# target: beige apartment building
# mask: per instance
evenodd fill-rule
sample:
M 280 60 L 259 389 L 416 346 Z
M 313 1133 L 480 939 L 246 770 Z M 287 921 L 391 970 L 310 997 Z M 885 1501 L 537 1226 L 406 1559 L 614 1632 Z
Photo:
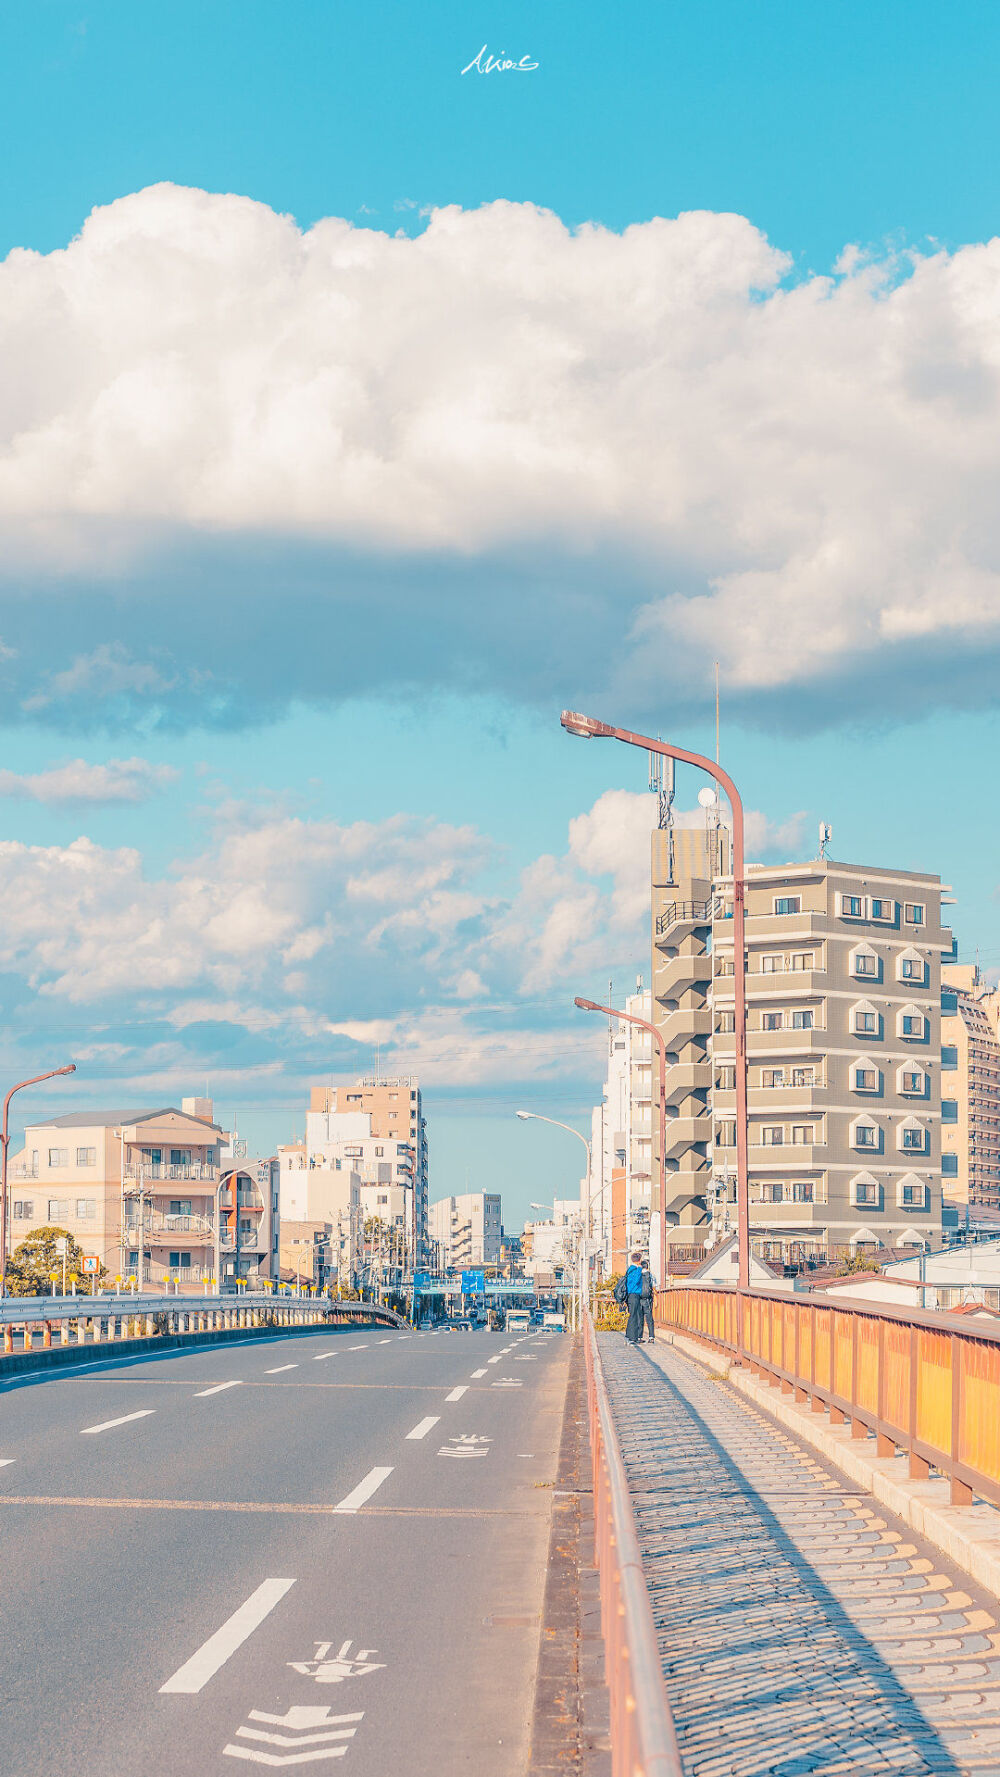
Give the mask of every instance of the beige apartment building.
M 442 1199 L 430 1206 L 428 1240 L 436 1266 L 442 1270 L 479 1268 L 499 1264 L 502 1229 L 501 1220 L 501 1196 L 495 1193 L 471 1192 Z
M 182 1288 L 200 1289 L 215 1271 L 216 1209 L 224 1133 L 214 1121 L 211 1099 L 182 1099 L 182 1106 L 147 1110 L 77 1111 L 26 1127 L 24 1148 L 12 1157 L 8 1171 L 9 1240 L 12 1249 L 36 1227 L 55 1224 L 73 1235 L 86 1253 L 99 1257 L 112 1279 L 134 1276 L 154 1285 L 175 1278 Z
M 310 1112 L 341 1116 L 354 1113 L 371 1118 L 366 1130 L 372 1137 L 400 1143 L 407 1151 L 408 1184 L 411 1190 L 410 1219 L 410 1243 L 418 1265 L 423 1262 L 428 1232 L 428 1144 L 419 1079 L 414 1076 L 387 1077 L 363 1076 L 348 1084 L 318 1086 L 311 1089 Z
M 331 1282 L 351 1288 L 360 1276 L 362 1239 L 361 1180 L 351 1160 L 337 1155 L 315 1154 L 305 1142 L 280 1146 L 278 1152 L 280 1217 L 280 1267 L 283 1280 L 299 1277 L 324 1287 Z
M 941 1231 L 941 962 L 953 952 L 952 934 L 942 923 L 942 884 L 936 875 L 843 864 L 820 858 L 804 864 L 748 867 L 746 909 L 748 1094 L 750 1133 L 750 1214 L 753 1248 L 763 1258 L 794 1263 L 878 1248 L 938 1244 Z M 735 1033 L 732 932 L 732 876 L 716 880 L 712 908 L 711 1053 L 714 1168 L 735 1195 Z M 705 966 L 699 953 L 696 984 L 700 995 Z M 690 920 L 680 914 L 673 929 L 692 930 Z
M 944 1198 L 947 1202 L 1000 1209 L 1000 1040 L 997 1033 L 1000 1016 L 1000 991 L 988 987 L 975 964 L 945 963 L 942 972 L 942 1165 Z

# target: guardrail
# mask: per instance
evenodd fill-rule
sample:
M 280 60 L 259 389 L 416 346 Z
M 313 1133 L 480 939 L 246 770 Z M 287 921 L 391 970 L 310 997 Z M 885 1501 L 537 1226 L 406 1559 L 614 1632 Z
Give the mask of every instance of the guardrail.
M 664 1683 L 650 1601 L 637 1536 L 626 1474 L 611 1411 L 590 1309 L 585 1309 L 585 1351 L 592 1458 L 596 1558 L 600 1581 L 606 1676 L 609 1689 L 613 1777 L 683 1777 L 683 1768 Z
M 252 1293 L 237 1295 L 176 1296 L 150 1293 L 67 1297 L 7 1297 L 0 1301 L 0 1325 L 5 1355 L 14 1351 L 13 1330 L 23 1328 L 25 1349 L 31 1349 L 33 1330 L 42 1328 L 42 1349 L 51 1347 L 53 1326 L 59 1327 L 61 1345 L 70 1343 L 70 1325 L 75 1321 L 77 1342 L 86 1344 L 88 1327 L 94 1344 L 155 1336 L 159 1333 L 182 1334 L 264 1325 L 286 1326 L 345 1324 L 358 1318 L 387 1326 L 407 1324 L 393 1310 L 376 1304 L 297 1294 Z
M 949 1479 L 952 1504 L 970 1504 L 975 1494 L 1000 1505 L 1000 1333 L 988 1324 L 948 1313 L 896 1309 L 882 1303 L 855 1303 L 757 1290 L 742 1297 L 728 1287 L 699 1288 L 682 1284 L 658 1296 L 656 1319 L 665 1328 L 684 1332 L 740 1356 L 762 1378 L 820 1412 L 828 1410 L 832 1424 L 850 1423 L 852 1435 L 859 1439 L 876 1434 L 878 1456 L 907 1455 L 911 1479 L 925 1479 L 933 1468 Z

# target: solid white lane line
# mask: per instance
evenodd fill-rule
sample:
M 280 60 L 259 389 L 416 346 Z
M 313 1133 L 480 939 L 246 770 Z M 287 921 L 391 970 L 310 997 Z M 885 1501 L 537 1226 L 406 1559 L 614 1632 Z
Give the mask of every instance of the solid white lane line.
M 263 1582 L 254 1592 L 192 1656 L 160 1687 L 160 1693 L 196 1694 L 258 1627 L 296 1581 L 289 1578 L 271 1578 Z
M 81 1435 L 92 1435 L 154 1414 L 156 1410 L 151 1409 L 137 1411 L 125 1416 L 120 1417 L 86 1428 L 81 1428 Z
M 479 1379 L 486 1375 L 487 1372 L 485 1368 L 481 1368 L 471 1373 L 472 1375 L 472 1379 Z
M 351 1351 L 367 1349 L 367 1343 L 361 1343 L 348 1348 Z
M 204 1398 L 243 1384 L 241 1380 L 231 1380 L 210 1387 L 197 1392 L 194 1398 Z
M 364 1504 L 393 1472 L 393 1467 L 374 1467 L 368 1474 L 334 1509 L 342 1513 L 354 1513 Z
M 467 1385 L 461 1385 L 456 1387 L 445 1397 L 447 1402 L 455 1402 L 462 1398 L 467 1389 Z
M 272 1375 L 282 1373 L 298 1366 L 296 1362 L 283 1365 L 266 1370 L 265 1374 Z
M 439 1422 L 439 1416 L 430 1416 L 423 1419 L 406 1435 L 408 1440 L 420 1440 Z

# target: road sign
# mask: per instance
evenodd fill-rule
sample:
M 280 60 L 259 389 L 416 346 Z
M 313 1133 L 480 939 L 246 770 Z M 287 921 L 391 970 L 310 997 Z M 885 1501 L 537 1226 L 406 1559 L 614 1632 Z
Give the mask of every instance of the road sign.
M 99 1258 L 95 1255 L 84 1255 L 82 1262 L 82 1269 L 85 1274 L 97 1273 L 99 1267 Z
M 461 1276 L 461 1286 L 462 1294 L 481 1294 L 485 1292 L 485 1271 L 481 1270 L 463 1270 Z
M 414 1272 L 414 1287 L 418 1292 L 428 1290 L 431 1280 L 431 1274 L 424 1272 Z
M 55 1250 L 58 1255 L 62 1256 L 66 1254 L 68 1250 L 68 1236 L 58 1236 L 55 1241 Z

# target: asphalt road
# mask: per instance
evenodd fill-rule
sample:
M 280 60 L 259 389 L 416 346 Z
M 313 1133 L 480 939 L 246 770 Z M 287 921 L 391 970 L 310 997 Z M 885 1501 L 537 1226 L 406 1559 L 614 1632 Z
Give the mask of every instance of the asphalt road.
M 407 1333 L 345 1328 L 99 1364 L 79 1372 L 0 1386 L 0 1772 L 5 1777 L 219 1777 L 247 1768 L 343 1771 L 345 1777 L 418 1777 L 475 1771 L 478 1777 L 520 1777 L 526 1764 L 550 1519 L 570 1344 L 559 1334 Z

